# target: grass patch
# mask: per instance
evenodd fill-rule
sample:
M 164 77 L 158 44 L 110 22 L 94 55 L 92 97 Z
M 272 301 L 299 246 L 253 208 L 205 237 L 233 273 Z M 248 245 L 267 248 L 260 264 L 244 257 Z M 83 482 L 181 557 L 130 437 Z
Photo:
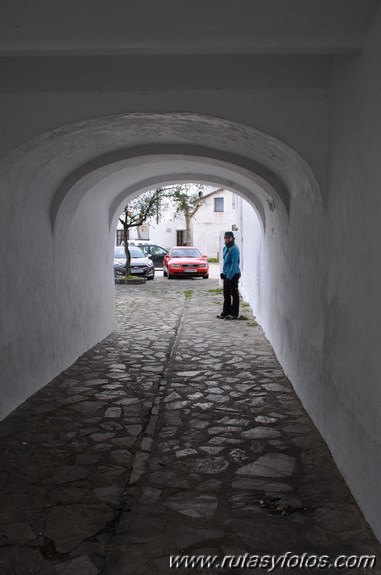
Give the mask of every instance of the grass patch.
M 219 259 L 218 258 L 210 257 L 212 258 L 208 258 L 207 261 L 210 263 L 218 263 L 219 261 Z
M 192 297 L 193 291 L 192 289 L 187 289 L 186 291 L 185 289 L 184 295 L 185 293 L 185 298 L 188 300 Z
M 246 302 L 241 302 L 241 307 L 245 308 L 249 308 L 250 306 L 250 304 Z
M 247 321 L 247 326 L 250 327 L 257 327 L 258 325 L 259 324 L 255 321 L 249 321 L 248 323 Z
M 250 319 L 248 317 L 243 315 L 239 315 L 237 319 L 240 320 L 246 320 Z
M 139 279 L 139 276 L 133 275 L 118 275 L 114 277 L 117 279 L 125 280 L 128 279 Z
M 223 293 L 223 288 L 221 287 L 213 289 L 208 289 L 208 292 L 212 293 L 216 293 L 219 294 Z

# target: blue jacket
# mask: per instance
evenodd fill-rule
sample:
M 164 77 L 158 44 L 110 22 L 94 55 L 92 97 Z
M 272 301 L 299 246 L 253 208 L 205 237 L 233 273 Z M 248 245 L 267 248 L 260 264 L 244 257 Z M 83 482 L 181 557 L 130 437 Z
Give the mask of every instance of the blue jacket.
M 240 264 L 240 253 L 238 248 L 234 243 L 229 247 L 225 245 L 223 249 L 223 272 L 227 279 L 231 280 L 235 274 L 240 273 L 239 262 Z

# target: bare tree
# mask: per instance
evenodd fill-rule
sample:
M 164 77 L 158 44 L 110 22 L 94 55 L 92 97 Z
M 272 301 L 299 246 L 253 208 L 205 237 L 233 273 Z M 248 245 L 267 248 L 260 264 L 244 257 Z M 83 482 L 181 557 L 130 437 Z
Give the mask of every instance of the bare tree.
M 131 228 L 141 226 L 149 218 L 153 216 L 158 220 L 160 216 L 160 199 L 162 188 L 155 189 L 157 190 L 147 192 L 130 202 L 125 207 L 119 220 L 123 226 L 123 241 L 126 258 L 126 276 L 130 275 L 131 271 L 131 255 L 129 249 L 129 231 Z

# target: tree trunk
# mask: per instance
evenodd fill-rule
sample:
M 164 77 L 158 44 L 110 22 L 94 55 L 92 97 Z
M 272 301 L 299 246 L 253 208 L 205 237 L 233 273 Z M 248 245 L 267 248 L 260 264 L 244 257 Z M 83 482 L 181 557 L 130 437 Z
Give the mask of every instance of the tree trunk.
M 192 246 L 193 244 L 192 231 L 191 220 L 192 216 L 188 213 L 185 213 L 186 233 L 186 245 L 188 246 Z
M 123 232 L 124 246 L 126 258 L 126 276 L 132 275 L 131 274 L 131 255 L 129 249 L 129 228 L 126 226 L 124 226 Z

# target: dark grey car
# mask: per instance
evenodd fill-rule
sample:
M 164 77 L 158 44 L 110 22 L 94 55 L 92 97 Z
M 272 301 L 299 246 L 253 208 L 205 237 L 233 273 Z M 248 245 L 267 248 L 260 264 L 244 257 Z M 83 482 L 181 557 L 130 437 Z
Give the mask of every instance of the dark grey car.
M 140 248 L 146 255 L 150 257 L 154 264 L 155 268 L 163 268 L 163 261 L 164 257 L 169 250 L 162 246 L 153 243 L 145 242 L 140 244 L 138 240 L 134 240 L 130 242 L 136 246 Z

